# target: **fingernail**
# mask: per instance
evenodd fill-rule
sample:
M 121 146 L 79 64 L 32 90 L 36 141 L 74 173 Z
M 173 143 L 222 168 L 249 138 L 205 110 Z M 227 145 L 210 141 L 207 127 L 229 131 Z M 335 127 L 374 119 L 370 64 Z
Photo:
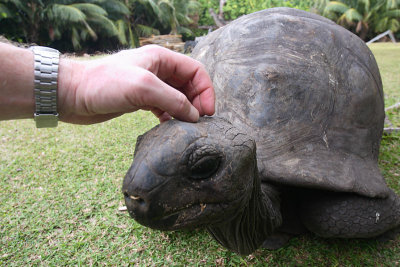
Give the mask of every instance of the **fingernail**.
M 191 105 L 190 108 L 189 115 L 189 119 L 194 122 L 197 122 L 199 119 L 199 112 L 195 107 Z

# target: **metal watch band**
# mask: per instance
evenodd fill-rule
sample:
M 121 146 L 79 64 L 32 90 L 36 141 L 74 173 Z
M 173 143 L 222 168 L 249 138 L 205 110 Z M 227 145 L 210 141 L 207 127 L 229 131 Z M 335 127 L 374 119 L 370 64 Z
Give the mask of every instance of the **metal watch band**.
M 35 108 L 34 118 L 37 128 L 41 128 L 56 127 L 58 124 L 57 99 L 57 86 L 59 58 L 60 54 L 58 50 L 46 47 L 34 46 L 29 48 L 34 52 L 34 86 Z

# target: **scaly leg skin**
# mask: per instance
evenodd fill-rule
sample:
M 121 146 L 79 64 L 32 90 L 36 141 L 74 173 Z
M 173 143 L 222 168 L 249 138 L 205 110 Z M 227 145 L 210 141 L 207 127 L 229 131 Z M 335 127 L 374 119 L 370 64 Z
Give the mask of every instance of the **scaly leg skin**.
M 288 241 L 294 237 L 307 233 L 308 231 L 300 220 L 298 214 L 299 207 L 299 203 L 298 188 L 293 188 L 285 187 L 284 189 L 280 188 L 281 202 L 282 225 L 271 235 L 264 240 L 262 247 L 271 250 L 275 250 L 285 246 L 288 242 Z
M 317 194 L 309 198 L 302 203 L 301 212 L 301 218 L 305 226 L 312 232 L 322 237 L 345 238 L 368 238 L 384 236 L 388 233 L 396 233 L 400 228 L 400 198 L 392 190 L 389 197 L 384 199 L 377 199 L 365 197 L 356 194 L 334 193 Z

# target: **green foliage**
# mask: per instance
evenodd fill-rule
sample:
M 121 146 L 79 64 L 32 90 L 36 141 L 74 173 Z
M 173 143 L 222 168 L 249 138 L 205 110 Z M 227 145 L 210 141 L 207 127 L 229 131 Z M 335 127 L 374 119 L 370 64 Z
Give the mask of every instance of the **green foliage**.
M 155 30 L 162 34 L 168 34 L 170 33 L 175 34 L 179 33 L 180 34 L 191 33 L 188 27 L 193 21 L 190 16 L 196 12 L 199 7 L 198 1 L 192 0 L 141 0 L 139 1 L 131 1 L 130 7 L 132 11 L 132 15 L 135 19 L 134 24 L 142 26 L 138 29 L 143 34 L 149 33 L 152 34 Z M 149 31 L 152 27 L 154 30 Z
M 8 18 L 11 14 L 6 5 L 2 3 L 0 3 L 0 22 L 3 19 Z
M 310 0 L 300 1 L 302 0 L 293 0 L 289 1 L 281 0 L 228 0 L 225 4 L 223 8 L 224 18 L 226 20 L 233 20 L 243 15 L 252 13 L 261 10 L 268 8 L 277 7 L 290 7 L 305 10 L 309 10 L 312 5 L 314 1 Z M 199 0 L 201 7 L 200 16 L 201 18 L 199 22 L 202 25 L 213 25 L 213 20 L 208 12 L 209 8 L 213 8 L 215 12 L 219 11 L 219 0 Z
M 244 1 L 238 0 L 228 0 L 223 10 L 224 10 L 225 18 L 229 20 L 233 20 L 242 15 L 251 13 L 268 8 L 277 7 L 288 7 L 300 9 L 305 10 L 309 10 L 312 1 L 308 0 L 306 1 L 294 0 L 290 1 L 278 0 L 248 0 Z
M 214 23 L 212 17 L 211 17 L 209 12 L 209 8 L 212 8 L 217 11 L 219 7 L 219 1 L 217 0 L 198 0 L 199 4 L 200 2 L 199 17 L 199 24 L 202 25 L 213 25 Z
M 16 38 L 21 38 L 26 42 L 35 43 L 46 45 L 58 40 L 64 40 L 69 39 L 74 49 L 78 51 L 87 40 L 96 41 L 100 38 L 114 38 L 116 42 L 122 43 L 126 40 L 125 36 L 121 36 L 122 32 L 118 31 L 115 20 L 125 20 L 129 12 L 128 8 L 119 0 L 112 0 L 108 1 L 102 0 L 81 1 L 75 0 L 55 0 L 51 1 L 37 0 L 26 1 L 12 0 L 0 0 L 0 4 L 7 7 L 8 12 L 6 17 L 7 19 L 0 20 L 0 32 L 9 37 Z M 14 25 L 11 31 L 9 25 Z
M 360 36 L 360 38 L 365 40 L 389 29 L 396 34 L 400 29 L 400 0 L 367 0 L 353 1 L 349 0 L 333 1 L 323 1 L 318 1 L 320 5 L 325 7 L 319 9 L 323 15 L 335 21 L 339 24 L 347 28 Z
M 119 46 L 131 47 L 138 46 L 138 37 L 144 35 L 173 33 L 192 34 L 187 25 L 192 23 L 191 15 L 200 7 L 196 0 L 91 0 L 32 0 L 28 1 L 12 0 L 0 0 L 0 33 L 11 39 L 44 45 L 52 44 L 63 51 L 69 50 L 69 46 L 65 43 L 67 39 L 75 51 L 91 48 L 96 49 L 100 47 L 105 48 L 110 43 L 114 49 Z

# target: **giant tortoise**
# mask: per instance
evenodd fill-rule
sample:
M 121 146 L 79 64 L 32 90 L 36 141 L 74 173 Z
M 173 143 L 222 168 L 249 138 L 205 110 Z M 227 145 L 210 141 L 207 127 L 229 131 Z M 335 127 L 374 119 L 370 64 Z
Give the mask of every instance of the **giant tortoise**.
M 172 120 L 157 126 L 138 138 L 133 163 L 124 179 L 123 192 L 130 215 L 141 224 L 155 229 L 170 230 L 203 227 L 224 247 L 241 254 L 249 254 L 262 245 L 271 248 L 281 247 L 291 236 L 310 231 L 321 237 L 350 238 L 372 238 L 395 233 L 400 225 L 400 199 L 386 184 L 378 168 L 377 161 L 384 120 L 384 108 L 381 78 L 374 56 L 361 39 L 329 20 L 314 14 L 287 8 L 274 8 L 244 16 L 210 34 L 197 45 L 192 55 L 204 64 L 209 72 L 216 90 L 216 116 L 201 118 L 197 124 Z

